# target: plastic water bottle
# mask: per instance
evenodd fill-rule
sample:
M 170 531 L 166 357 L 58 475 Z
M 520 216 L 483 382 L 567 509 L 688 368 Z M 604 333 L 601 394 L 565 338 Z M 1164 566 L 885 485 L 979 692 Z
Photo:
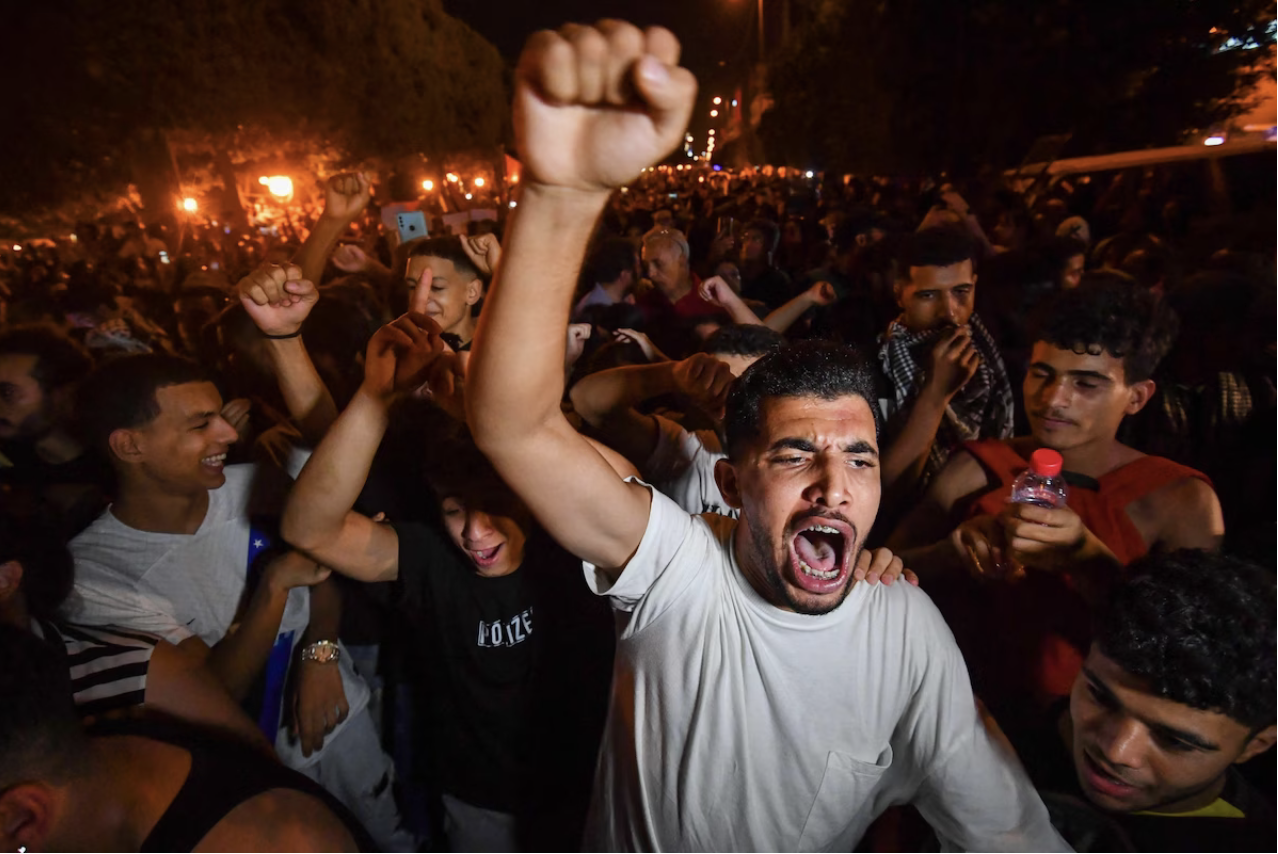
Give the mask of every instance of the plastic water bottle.
M 1060 454 L 1054 450 L 1044 448 L 1035 451 L 1030 458 L 1030 466 L 1026 471 L 1017 476 L 1013 484 L 1009 502 L 1030 504 L 1050 509 L 1066 506 L 1068 490 L 1064 479 L 1061 475 L 1063 460 Z

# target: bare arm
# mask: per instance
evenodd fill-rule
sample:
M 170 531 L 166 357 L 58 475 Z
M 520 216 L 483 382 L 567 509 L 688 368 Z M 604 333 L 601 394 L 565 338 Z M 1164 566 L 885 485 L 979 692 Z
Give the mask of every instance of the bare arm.
M 231 626 L 226 635 L 209 650 L 206 664 L 235 701 L 242 701 L 265 666 L 276 639 L 289 592 L 293 587 L 313 585 L 327 577 L 330 572 L 300 553 L 289 552 L 277 558 L 267 567 L 239 621 Z
M 206 667 L 198 655 L 189 655 L 172 644 L 162 641 L 156 645 L 148 668 L 145 703 L 148 708 L 184 721 L 191 722 L 230 734 L 251 744 L 266 754 L 274 756 L 273 748 L 253 722 L 217 679 Z
M 290 415 L 304 438 L 313 444 L 320 439 L 336 417 L 336 406 L 329 391 L 320 378 L 300 337 L 302 325 L 320 296 L 312 280 L 304 279 L 302 270 L 296 266 L 265 265 L 244 278 L 237 287 L 241 302 L 262 333 L 267 336 L 268 351 L 276 377 Z
M 1215 550 L 1219 548 L 1225 533 L 1223 514 L 1218 497 L 1209 484 L 1196 478 L 1187 478 L 1159 490 L 1166 495 L 1157 495 L 1160 507 L 1165 508 L 1161 531 L 1156 543 L 1159 548 L 1170 550 L 1184 548 Z
M 960 561 L 949 536 L 954 528 L 953 514 L 955 505 L 962 499 L 976 492 L 989 482 L 977 459 L 965 451 L 957 451 L 935 478 L 922 498 L 898 525 L 887 540 L 888 548 L 900 555 L 904 562 L 926 579 L 928 574 L 960 567 Z
M 677 67 L 678 43 L 667 31 L 654 28 L 644 33 L 621 22 L 607 22 L 601 28 L 567 27 L 559 34 L 542 31 L 531 38 L 518 66 L 514 124 L 526 171 L 519 207 L 512 213 L 503 256 L 482 315 L 472 351 L 467 409 L 475 440 L 510 487 L 526 502 L 547 531 L 570 551 L 601 568 L 622 568 L 637 549 L 647 525 L 651 493 L 642 487 L 620 481 L 604 459 L 570 425 L 561 411 L 566 334 L 574 287 L 590 235 L 614 188 L 624 185 L 679 144 L 690 112 L 696 84 L 690 73 Z
M 810 288 L 774 310 L 764 320 L 764 325 L 783 334 L 810 309 L 814 307 L 831 305 L 838 300 L 832 285 L 827 282 L 818 282 Z
M 700 296 L 705 300 L 724 309 L 734 323 L 742 325 L 761 325 L 762 321 L 742 300 L 732 289 L 725 280 L 718 276 L 714 276 L 703 281 L 699 289 Z
M 365 381 L 316 449 L 293 486 L 285 506 L 281 527 L 283 537 L 297 548 L 344 575 L 363 581 L 390 581 L 398 576 L 398 536 L 392 527 L 378 524 L 353 510 L 387 426 L 389 408 L 396 393 L 418 386 L 443 349 L 437 325 L 426 316 L 409 314 L 380 329 L 370 341 L 365 360 Z
M 326 184 L 325 208 L 308 237 L 292 260 L 302 271 L 303 278 L 318 284 L 322 279 L 325 265 L 341 237 L 353 221 L 363 213 L 371 198 L 371 187 L 365 176 L 359 173 L 343 173 L 331 177 Z
M 682 393 L 713 416 L 722 408 L 732 377 L 730 367 L 707 354 L 697 354 L 685 360 L 611 369 L 585 377 L 570 392 L 574 407 L 585 421 L 603 432 L 605 440 L 641 470 L 646 466 L 657 445 L 658 429 L 655 418 L 640 414 L 633 407 L 645 400 L 669 393 Z

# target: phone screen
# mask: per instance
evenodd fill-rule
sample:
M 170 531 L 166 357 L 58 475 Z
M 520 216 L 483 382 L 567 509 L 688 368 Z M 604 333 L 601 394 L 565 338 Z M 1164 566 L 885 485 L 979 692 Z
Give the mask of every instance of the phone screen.
M 404 243 L 427 236 L 427 228 L 423 211 L 406 211 L 396 215 L 398 229 L 401 243 Z

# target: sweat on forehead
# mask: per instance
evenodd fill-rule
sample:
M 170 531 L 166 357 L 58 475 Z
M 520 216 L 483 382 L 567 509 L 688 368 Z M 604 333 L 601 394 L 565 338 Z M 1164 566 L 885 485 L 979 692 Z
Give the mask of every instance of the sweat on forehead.
M 760 435 L 765 400 L 779 397 L 811 397 L 828 400 L 851 396 L 863 399 L 874 417 L 876 439 L 880 429 L 878 412 L 874 404 L 875 398 L 873 374 L 868 363 L 859 351 L 845 345 L 824 341 L 806 341 L 793 344 L 761 357 L 734 382 L 727 398 L 724 423 L 728 455 L 735 459 L 746 446 Z

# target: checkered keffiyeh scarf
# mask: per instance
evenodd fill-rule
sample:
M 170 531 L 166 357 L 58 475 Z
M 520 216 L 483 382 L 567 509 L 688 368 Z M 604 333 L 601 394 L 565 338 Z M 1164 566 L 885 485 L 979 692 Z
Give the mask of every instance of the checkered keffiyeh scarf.
M 937 432 L 924 469 L 923 482 L 928 482 L 943 467 L 952 451 L 964 442 L 988 438 L 1010 438 L 1014 429 L 1014 401 L 1005 368 L 993 339 L 978 318 L 974 314 L 970 320 L 973 341 L 979 353 L 981 361 L 976 373 L 952 398 Z M 917 396 L 927 379 L 925 367 L 929 352 L 943 332 L 939 329 L 913 333 L 898 321 L 892 321 L 885 336 L 880 338 L 879 357 L 885 375 L 890 378 L 894 388 L 897 412 L 904 412 Z

